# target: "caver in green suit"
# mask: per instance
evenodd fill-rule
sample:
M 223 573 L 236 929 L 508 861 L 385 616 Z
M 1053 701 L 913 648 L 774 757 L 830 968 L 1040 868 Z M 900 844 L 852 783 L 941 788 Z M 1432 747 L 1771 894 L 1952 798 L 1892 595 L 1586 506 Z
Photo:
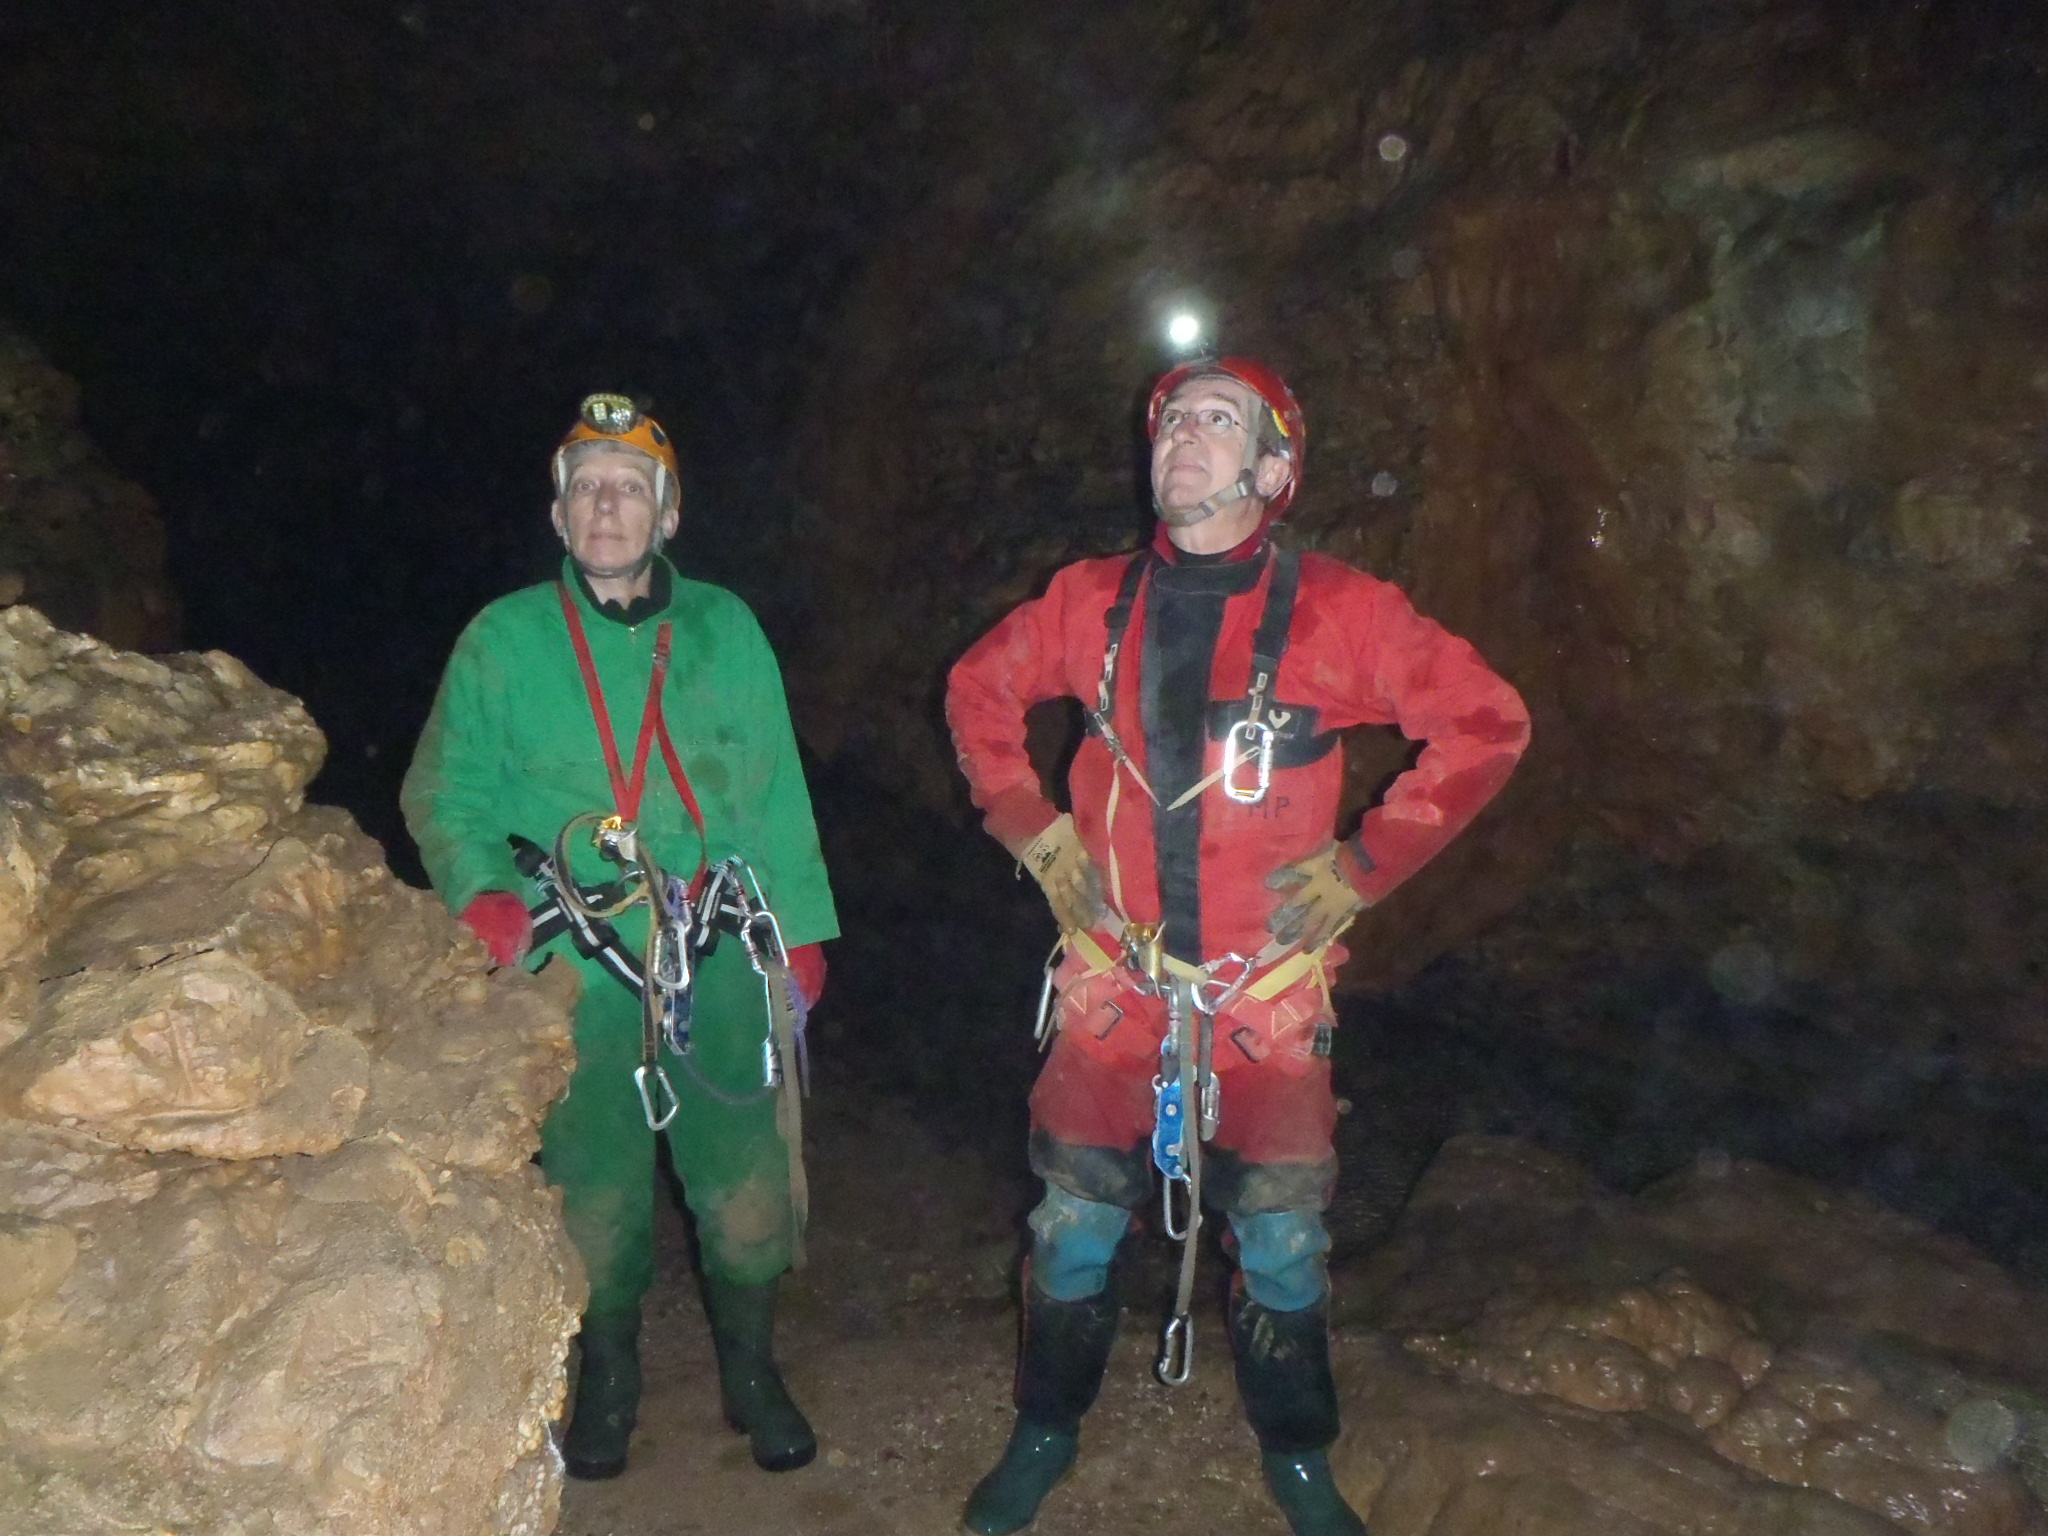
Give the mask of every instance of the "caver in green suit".
M 613 784 L 559 593 L 566 589 L 580 616 L 624 768 L 631 775 L 660 627 L 672 628 L 662 714 L 705 822 L 702 840 L 658 749 L 650 750 L 636 823 L 642 846 L 664 870 L 687 879 L 701 864 L 739 855 L 755 872 L 791 951 L 837 935 L 835 915 L 775 658 L 748 608 L 724 589 L 680 578 L 650 547 L 636 599 L 601 603 L 562 516 L 573 489 L 558 457 L 557 525 L 572 548 L 558 584 L 532 586 L 490 604 L 459 637 L 402 791 L 403 810 L 436 890 L 458 914 L 505 891 L 532 905 L 540 893 L 515 867 L 510 834 L 549 848 L 572 817 L 616 810 Z M 787 1155 L 763 1081 L 766 995 L 740 941 L 728 935 L 698 970 L 689 1057 L 661 1054 L 681 1107 L 665 1133 L 697 1227 L 729 1418 L 748 1419 L 748 1370 L 773 1372 L 766 1339 L 775 1278 L 790 1264 L 795 1236 Z M 642 1004 L 608 970 L 578 955 L 565 935 L 527 957 L 530 967 L 554 956 L 583 973 L 574 1029 L 578 1060 L 568 1093 L 543 1126 L 543 1168 L 564 1191 L 565 1220 L 590 1272 L 591 1300 L 584 1327 L 584 1380 L 601 1353 L 627 1378 L 606 1410 L 625 1427 L 585 1462 L 601 1477 L 621 1469 L 637 1396 L 637 1309 L 653 1278 L 654 1142 L 633 1077 L 642 1055 Z M 616 878 L 585 834 L 571 840 L 575 878 L 589 885 Z M 808 1425 L 793 1444 L 767 1445 L 749 1423 L 762 1464 L 809 1458 Z M 650 918 L 643 904 L 614 920 L 627 948 L 640 954 Z M 576 1471 L 577 1425 L 565 1448 Z M 607 470 L 628 459 L 622 451 L 600 462 Z M 615 433 L 585 433 L 605 449 Z

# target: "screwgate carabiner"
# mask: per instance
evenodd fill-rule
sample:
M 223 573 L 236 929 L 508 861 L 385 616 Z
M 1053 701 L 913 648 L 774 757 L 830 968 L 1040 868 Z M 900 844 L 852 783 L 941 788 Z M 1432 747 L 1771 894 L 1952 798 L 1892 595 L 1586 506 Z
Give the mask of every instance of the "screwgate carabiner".
M 1276 735 L 1272 725 L 1247 718 L 1232 725 L 1225 738 L 1222 775 L 1222 788 L 1226 796 L 1235 803 L 1248 806 L 1257 805 L 1263 801 L 1270 787 Z M 1241 783 L 1241 773 L 1249 759 L 1254 767 L 1254 782 L 1248 787 Z

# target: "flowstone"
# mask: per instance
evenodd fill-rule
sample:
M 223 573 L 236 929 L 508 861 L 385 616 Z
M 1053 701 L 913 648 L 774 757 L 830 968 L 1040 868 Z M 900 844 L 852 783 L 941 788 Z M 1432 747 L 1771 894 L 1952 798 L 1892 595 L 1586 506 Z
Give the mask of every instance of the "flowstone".
M 567 1086 L 573 977 L 500 970 L 431 897 L 395 881 L 376 847 L 340 812 L 302 804 L 325 747 L 301 706 L 222 655 L 141 658 L 54 628 L 32 608 L 0 611 L 0 765 L 9 793 L 0 824 L 0 1529 L 25 1536 L 144 1530 L 225 1536 L 351 1531 L 443 1536 L 548 1532 L 557 1518 L 561 1468 L 548 1440 L 585 1286 L 552 1194 L 531 1162 L 544 1110 Z
M 1897 1536 L 2044 1536 L 2048 1470 L 2048 1306 L 1965 1245 L 1861 1200 L 1749 1163 L 1714 1157 L 1631 1200 L 1600 1187 L 1571 1163 L 1504 1138 L 1458 1137 L 1438 1156 L 1354 1297 L 1353 1318 L 1380 1331 L 1345 1337 L 1345 1431 L 1332 1456 L 1339 1478 L 1379 1536 L 1561 1536 L 1591 1530 L 1641 1536 Z

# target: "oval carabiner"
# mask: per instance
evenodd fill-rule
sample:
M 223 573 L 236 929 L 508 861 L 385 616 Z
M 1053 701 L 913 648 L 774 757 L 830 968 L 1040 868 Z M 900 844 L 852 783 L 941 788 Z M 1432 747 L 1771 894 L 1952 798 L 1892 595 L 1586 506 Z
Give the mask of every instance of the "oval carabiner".
M 679 1112 L 679 1101 L 665 1072 L 660 1066 L 644 1064 L 635 1069 L 634 1078 L 648 1126 L 653 1131 L 663 1131 Z M 664 1113 L 658 1107 L 665 1098 L 667 1107 Z M 656 1087 L 650 1090 L 650 1078 Z
M 1169 1386 L 1182 1386 L 1190 1379 L 1193 1355 L 1193 1342 L 1189 1314 L 1182 1313 L 1170 1319 L 1164 1330 L 1161 1353 L 1154 1372 L 1162 1383 Z
M 1272 725 L 1247 719 L 1232 724 L 1225 738 L 1222 785 L 1225 794 L 1232 802 L 1249 806 L 1261 803 L 1270 788 L 1275 738 Z M 1247 748 L 1253 765 L 1253 782 L 1249 787 L 1241 782 L 1241 774 L 1247 761 Z
M 1044 968 L 1044 975 L 1034 1031 L 1034 1041 L 1042 1049 L 1047 1046 L 1053 1032 L 1058 994 L 1055 982 L 1055 973 L 1061 958 L 1063 945 L 1056 945 Z
M 1163 1234 L 1169 1241 L 1184 1242 L 1191 1237 L 1191 1224 L 1195 1217 L 1191 1189 L 1184 1173 L 1165 1176 L 1162 1182 L 1162 1220 Z M 1174 1191 L 1177 1186 L 1187 1190 L 1186 1204 L 1179 1222 L 1174 1219 Z

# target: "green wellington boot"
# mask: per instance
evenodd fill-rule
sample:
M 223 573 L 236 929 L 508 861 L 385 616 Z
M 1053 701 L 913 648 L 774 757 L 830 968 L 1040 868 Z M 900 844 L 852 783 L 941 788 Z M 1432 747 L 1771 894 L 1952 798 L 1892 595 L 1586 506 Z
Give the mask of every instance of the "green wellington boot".
M 703 1291 L 718 1361 L 723 1412 L 730 1427 L 749 1436 L 753 1459 L 764 1471 L 779 1472 L 800 1468 L 813 1460 L 818 1446 L 811 1425 L 792 1400 L 773 1359 L 773 1320 L 779 1280 L 746 1287 L 705 1277 Z
M 1045 1496 L 1065 1477 L 1075 1462 L 1080 1421 L 1099 1391 L 1116 1330 L 1117 1302 L 1112 1288 L 1072 1303 L 1044 1297 L 1027 1278 L 1025 1315 L 1016 1390 L 1018 1417 L 1002 1459 L 975 1487 L 964 1510 L 963 1527 L 977 1536 L 1008 1536 L 1032 1523 Z
M 566 1471 L 572 1477 L 585 1480 L 616 1478 L 625 1468 L 629 1441 L 636 1422 L 641 1383 L 638 1349 L 640 1314 L 637 1306 L 624 1313 L 585 1315 L 580 1333 L 581 1363 L 572 1417 L 561 1447 Z
M 1367 1527 L 1336 1489 L 1325 1451 L 1317 1450 L 1294 1454 L 1262 1453 L 1262 1469 L 1269 1489 L 1296 1536 L 1368 1536 Z
M 963 1515 L 963 1528 L 977 1536 L 1007 1536 L 1030 1525 L 1045 1497 L 1071 1470 L 1078 1452 L 1078 1433 L 1041 1425 L 1020 1414 L 1000 1461 L 973 1489 Z
M 1337 1397 L 1330 1363 L 1326 1300 L 1295 1312 L 1272 1311 L 1240 1293 L 1233 1297 L 1229 1322 L 1237 1377 L 1249 1421 L 1260 1441 L 1265 1482 L 1296 1536 L 1367 1536 L 1367 1527 L 1335 1487 L 1326 1452 L 1338 1432 Z

